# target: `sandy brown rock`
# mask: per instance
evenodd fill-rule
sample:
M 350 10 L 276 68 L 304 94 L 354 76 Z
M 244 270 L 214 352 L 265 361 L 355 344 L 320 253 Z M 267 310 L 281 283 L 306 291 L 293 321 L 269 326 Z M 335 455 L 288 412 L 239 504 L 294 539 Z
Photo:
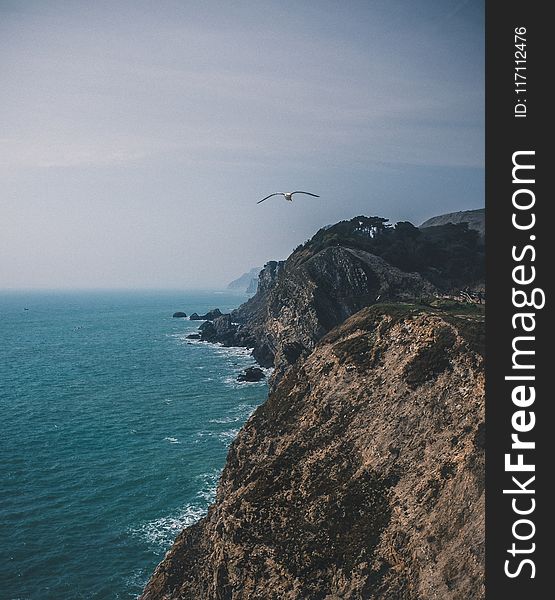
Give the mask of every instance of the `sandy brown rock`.
M 447 312 L 404 305 L 378 306 L 363 309 L 324 337 L 309 357 L 287 369 L 265 403 L 251 417 L 231 446 L 215 502 L 204 519 L 182 532 L 146 587 L 142 600 L 476 600 L 483 598 L 484 554 L 484 437 L 483 322 L 471 307 Z

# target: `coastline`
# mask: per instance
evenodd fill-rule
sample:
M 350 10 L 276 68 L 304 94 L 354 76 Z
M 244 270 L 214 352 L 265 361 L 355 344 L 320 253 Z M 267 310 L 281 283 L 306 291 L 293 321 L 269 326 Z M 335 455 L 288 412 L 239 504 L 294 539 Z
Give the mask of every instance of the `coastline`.
M 453 305 L 445 309 L 405 304 L 388 304 L 363 309 L 327 335 L 304 362 L 290 368 L 242 428 L 230 448 L 215 500 L 206 517 L 184 530 L 152 576 L 140 599 L 182 598 L 187 600 L 217 598 L 233 589 L 236 598 L 267 598 L 267 581 L 272 581 L 272 598 L 360 597 L 391 600 L 401 598 L 404 590 L 418 585 L 423 598 L 440 591 L 443 598 L 483 597 L 483 310 Z M 457 579 L 445 579 L 446 569 L 457 570 Z M 423 555 L 415 559 L 416 548 L 426 548 Z M 429 572 L 429 561 L 443 566 Z
M 215 497 L 206 517 L 182 531 L 145 588 L 141 600 L 267 599 L 269 581 L 272 600 L 341 597 L 395 600 L 418 588 L 419 597 L 438 595 L 447 600 L 484 597 L 484 397 L 483 364 L 484 308 L 482 295 L 462 294 L 483 279 L 483 239 L 464 225 L 447 224 L 418 230 L 408 222 L 386 227 L 385 219 L 360 217 L 321 230 L 283 262 L 269 262 L 260 273 L 257 294 L 230 314 L 217 313 L 200 327 L 201 340 L 254 349 L 252 354 L 260 364 L 274 364 L 267 400 L 256 409 L 232 442 Z M 461 262 L 461 247 L 471 262 L 464 270 L 452 269 Z M 443 251 L 439 270 L 430 243 Z M 396 248 L 392 265 L 384 259 L 393 243 Z M 419 271 L 403 271 L 402 265 L 418 265 Z M 425 548 L 424 556 L 415 555 L 418 548 Z M 430 572 L 429 564 L 444 565 Z

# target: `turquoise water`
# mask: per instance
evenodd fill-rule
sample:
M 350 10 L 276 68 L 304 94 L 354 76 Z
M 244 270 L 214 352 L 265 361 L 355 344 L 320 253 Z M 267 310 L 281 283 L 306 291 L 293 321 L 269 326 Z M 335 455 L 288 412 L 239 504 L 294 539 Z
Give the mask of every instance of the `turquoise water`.
M 255 362 L 244 349 L 231 349 L 185 340 L 186 335 L 195 331 L 200 323 L 171 317 L 174 311 L 202 312 L 217 306 L 225 312 L 245 300 L 235 295 L 211 293 L 140 292 L 35 293 L 0 293 L 0 596 L 1 600 L 48 599 L 134 599 L 180 529 L 202 516 L 212 499 L 228 446 L 238 429 L 267 394 L 266 384 L 236 384 L 236 373 Z

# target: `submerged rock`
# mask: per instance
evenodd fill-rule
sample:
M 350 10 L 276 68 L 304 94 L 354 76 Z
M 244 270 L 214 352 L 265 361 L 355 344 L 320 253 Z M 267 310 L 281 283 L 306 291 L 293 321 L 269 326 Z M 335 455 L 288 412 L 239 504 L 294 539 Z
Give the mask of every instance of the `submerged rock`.
M 239 374 L 236 381 L 243 382 L 258 382 L 264 379 L 265 375 L 263 370 L 257 367 L 249 367 Z
M 197 340 L 201 339 L 201 334 L 197 333 L 193 333 L 186 336 L 187 339 L 193 339 Z

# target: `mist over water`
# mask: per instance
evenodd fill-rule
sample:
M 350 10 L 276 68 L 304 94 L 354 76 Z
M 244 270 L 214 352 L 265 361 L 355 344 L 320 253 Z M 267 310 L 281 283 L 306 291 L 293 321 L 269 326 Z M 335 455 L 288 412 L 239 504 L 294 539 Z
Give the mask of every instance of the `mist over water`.
M 148 292 L 26 293 L 17 292 L 0 294 L 0 417 L 3 428 L 0 444 L 0 595 L 1 599 L 134 599 L 180 529 L 203 516 L 213 497 L 229 444 L 252 411 L 266 398 L 266 383 L 237 384 L 235 375 L 255 362 L 245 349 L 230 349 L 187 340 L 186 335 L 195 331 L 200 323 L 171 317 L 175 310 L 204 312 L 217 306 L 227 312 L 245 299 L 225 293 Z

